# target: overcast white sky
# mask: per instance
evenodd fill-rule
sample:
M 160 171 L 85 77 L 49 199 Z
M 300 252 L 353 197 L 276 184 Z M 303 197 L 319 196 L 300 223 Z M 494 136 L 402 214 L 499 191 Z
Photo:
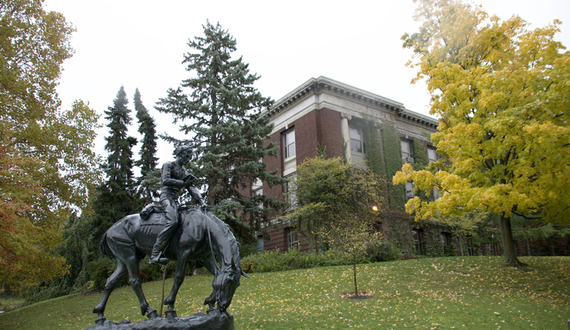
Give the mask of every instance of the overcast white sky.
M 163 1 L 131 0 L 109 0 L 89 1 L 67 0 L 45 0 L 46 9 L 60 12 L 78 29 L 71 40 L 76 54 L 64 63 L 64 69 L 58 90 L 65 109 L 70 108 L 73 101 L 79 99 L 86 101 L 101 114 L 112 104 L 118 90 L 124 86 L 133 109 L 133 97 L 136 87 L 141 91 L 143 103 L 157 122 L 159 134 L 177 129 L 171 125 L 172 117 L 154 110 L 154 106 L 160 97 L 165 97 L 167 88 L 176 87 L 189 75 L 181 63 L 184 53 L 188 51 L 187 40 L 203 35 L 202 24 L 219 22 L 237 41 L 237 56 L 242 55 L 244 62 L 249 63 L 251 72 L 262 76 L 255 85 L 263 95 L 277 100 L 310 78 L 324 76 L 403 103 L 407 109 L 428 115 L 429 97 L 423 84 L 410 85 L 410 81 L 416 72 L 404 65 L 411 57 L 411 51 L 402 49 L 401 35 L 416 32 L 419 24 L 412 19 L 415 7 L 413 0 L 323 1 L 304 0 L 274 1 L 212 1 L 168 0 Z M 490 14 L 495 14 L 504 20 L 516 14 L 531 23 L 531 27 L 542 27 L 559 18 L 563 23 L 557 38 L 566 46 L 570 46 L 570 0 L 474 0 Z M 159 156 L 163 162 L 171 158 L 172 146 L 159 142 Z M 103 136 L 107 134 L 106 126 L 98 137 L 97 148 L 105 158 Z M 132 135 L 138 137 L 136 131 L 137 122 L 133 112 Z

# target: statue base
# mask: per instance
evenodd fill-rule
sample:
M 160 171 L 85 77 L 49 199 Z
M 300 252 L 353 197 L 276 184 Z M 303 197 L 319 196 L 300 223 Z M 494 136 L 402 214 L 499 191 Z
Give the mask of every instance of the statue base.
M 142 321 L 135 323 L 131 323 L 127 320 L 120 323 L 112 322 L 106 319 L 102 325 L 98 324 L 89 327 L 85 330 L 198 330 L 234 330 L 234 320 L 231 314 L 214 309 L 209 314 L 197 313 L 192 316 L 186 317 L 172 317 L 172 315 L 164 318 L 160 317 Z

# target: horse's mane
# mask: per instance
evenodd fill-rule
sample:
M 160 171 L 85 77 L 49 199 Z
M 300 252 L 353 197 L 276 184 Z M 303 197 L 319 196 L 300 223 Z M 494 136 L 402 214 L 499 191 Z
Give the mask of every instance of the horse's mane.
M 235 266 L 239 267 L 240 272 L 241 270 L 241 264 L 239 256 L 239 243 L 236 239 L 234 235 L 231 231 L 229 225 L 211 213 L 207 211 L 207 218 L 211 220 L 222 232 L 228 239 L 230 245 L 232 256 L 233 261 Z

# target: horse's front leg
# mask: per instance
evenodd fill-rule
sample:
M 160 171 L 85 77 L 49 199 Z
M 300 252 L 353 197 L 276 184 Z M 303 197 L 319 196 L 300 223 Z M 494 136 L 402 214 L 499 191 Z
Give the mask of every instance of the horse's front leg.
M 205 299 L 204 304 L 204 305 L 208 305 L 208 308 L 207 313 L 215 309 L 215 305 L 217 300 L 217 295 L 218 297 L 216 290 L 214 289 L 210 295 Z M 205 263 L 204 266 L 209 272 L 215 275 L 216 275 L 217 265 L 216 261 L 214 257 L 213 257 L 208 261 L 210 262 Z
M 183 254 L 185 255 L 180 256 L 177 260 L 177 264 L 173 280 L 174 280 L 173 286 L 169 295 L 164 301 L 164 305 L 167 305 L 172 313 L 175 314 L 174 310 L 174 306 L 177 294 L 184 280 L 185 276 L 185 271 L 188 260 L 188 253 Z
M 96 323 L 102 325 L 105 320 L 104 313 L 106 305 L 110 295 L 117 285 L 120 280 L 127 274 L 127 270 L 124 264 L 118 259 L 118 264 L 116 269 L 112 275 L 107 279 L 103 294 L 100 301 L 97 305 L 92 312 L 98 314 L 98 319 L 97 317 Z

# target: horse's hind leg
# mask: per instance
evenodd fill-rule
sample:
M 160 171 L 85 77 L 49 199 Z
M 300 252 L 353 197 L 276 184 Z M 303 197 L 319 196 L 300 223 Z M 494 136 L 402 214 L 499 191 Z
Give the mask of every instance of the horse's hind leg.
M 129 282 L 131 286 L 138 298 L 141 306 L 141 312 L 143 316 L 147 313 L 148 318 L 155 318 L 159 316 L 156 310 L 150 307 L 148 302 L 145 297 L 143 292 L 139 274 L 139 260 L 135 255 L 131 255 L 125 259 L 125 264 L 129 274 Z
M 123 263 L 118 259 L 118 264 L 116 269 L 110 277 L 107 280 L 105 285 L 103 294 L 100 301 L 96 307 L 94 308 L 93 313 L 98 313 L 98 318 L 96 322 L 101 323 L 105 320 L 104 315 L 105 308 L 110 295 L 117 285 L 120 280 L 127 274 L 127 269 Z

